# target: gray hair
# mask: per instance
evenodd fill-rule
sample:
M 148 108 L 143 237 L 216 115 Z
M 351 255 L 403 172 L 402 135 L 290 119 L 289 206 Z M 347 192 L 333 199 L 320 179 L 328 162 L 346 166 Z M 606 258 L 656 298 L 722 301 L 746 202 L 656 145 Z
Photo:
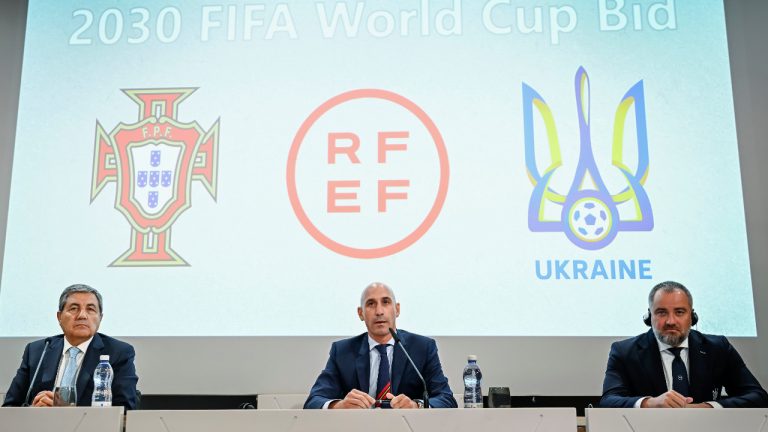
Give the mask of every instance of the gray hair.
M 74 284 L 64 289 L 60 297 L 59 302 L 59 312 L 63 311 L 69 296 L 75 293 L 88 293 L 93 294 L 97 298 L 99 309 L 99 314 L 103 314 L 103 306 L 102 297 L 100 293 L 95 289 L 87 285 L 83 284 Z
M 648 297 L 648 301 L 649 309 L 652 305 L 656 293 L 661 290 L 667 293 L 671 293 L 675 291 L 682 291 L 686 295 L 688 299 L 689 307 L 692 308 L 693 301 L 692 296 L 690 292 L 685 286 L 680 283 L 673 281 L 666 281 L 658 284 L 652 288 Z
M 374 288 L 383 287 L 387 290 L 391 298 L 393 303 L 396 303 L 395 295 L 392 289 L 387 285 L 383 283 L 379 282 L 373 282 L 366 287 L 361 294 L 360 300 L 360 304 L 361 308 L 364 308 L 365 299 L 367 294 L 369 290 Z

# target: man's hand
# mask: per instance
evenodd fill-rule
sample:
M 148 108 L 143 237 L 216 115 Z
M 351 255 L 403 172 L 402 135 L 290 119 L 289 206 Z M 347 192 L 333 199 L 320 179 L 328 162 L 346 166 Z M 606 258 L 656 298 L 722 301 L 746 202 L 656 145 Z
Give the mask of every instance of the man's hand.
M 387 393 L 385 397 L 390 400 L 391 408 L 396 409 L 413 409 L 418 408 L 418 403 L 414 401 L 404 394 L 400 394 L 395 396 L 391 393 Z
M 42 391 L 37 394 L 33 400 L 32 406 L 38 407 L 53 406 L 53 391 Z
M 371 396 L 366 393 L 356 389 L 352 389 L 342 400 L 335 401 L 329 404 L 328 408 L 333 409 L 368 409 L 376 402 Z
M 693 398 L 684 396 L 673 390 L 671 390 L 656 397 L 644 399 L 640 406 L 643 408 L 684 408 L 693 402 Z

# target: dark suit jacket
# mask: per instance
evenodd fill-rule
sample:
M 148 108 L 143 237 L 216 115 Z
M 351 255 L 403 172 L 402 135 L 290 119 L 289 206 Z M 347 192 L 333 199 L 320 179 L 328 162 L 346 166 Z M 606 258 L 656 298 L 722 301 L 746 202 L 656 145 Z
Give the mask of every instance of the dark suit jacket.
M 727 408 L 742 407 L 768 407 L 768 395 L 749 370 L 736 350 L 724 336 L 706 335 L 692 329 L 688 337 L 690 390 L 695 403 L 715 401 Z M 654 397 L 668 391 L 658 344 L 654 332 L 650 330 L 645 334 L 612 344 L 603 386 L 603 393 L 600 403 L 600 407 L 633 407 L 636 401 L 642 397 L 649 396 Z M 720 396 L 724 387 L 729 396 Z
M 369 389 L 370 365 L 370 355 L 367 332 L 359 336 L 335 342 L 332 345 L 326 366 L 317 379 L 303 408 L 322 408 L 325 402 L 336 399 L 343 399 L 350 390 L 357 389 L 367 393 Z M 435 340 L 398 329 L 398 334 L 402 342 L 427 383 L 430 407 L 439 408 L 458 407 L 442 370 Z M 391 368 L 392 386 L 392 394 L 404 394 L 413 399 L 423 399 L 423 385 L 400 347 L 395 346 Z
M 112 385 L 113 406 L 123 406 L 127 409 L 135 409 L 137 402 L 136 384 L 138 380 L 134 364 L 135 351 L 131 345 L 97 332 L 93 338 L 84 356 L 76 382 L 77 406 L 90 406 L 93 389 L 93 381 L 92 376 L 101 355 L 109 355 L 114 374 Z M 3 406 L 22 406 L 35 370 L 40 359 L 45 345 L 45 338 L 28 344 L 24 351 L 21 364 L 6 394 Z M 50 343 L 31 391 L 28 403 L 31 403 L 37 393 L 44 390 L 53 390 L 64 345 L 64 335 L 58 335 L 50 338 Z

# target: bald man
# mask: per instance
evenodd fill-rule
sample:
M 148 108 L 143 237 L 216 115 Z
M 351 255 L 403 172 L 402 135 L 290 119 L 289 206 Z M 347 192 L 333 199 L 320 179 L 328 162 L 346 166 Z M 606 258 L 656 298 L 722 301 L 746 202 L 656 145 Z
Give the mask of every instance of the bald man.
M 420 408 L 424 406 L 424 386 L 401 348 L 396 348 L 389 328 L 395 330 L 426 382 L 429 398 L 429 406 L 433 408 L 456 408 L 457 404 L 442 370 L 438 355 L 436 343 L 433 339 L 396 329 L 396 319 L 400 313 L 400 304 L 396 302 L 393 290 L 385 284 L 376 282 L 367 286 L 362 293 L 360 305 L 357 309 L 358 318 L 365 323 L 367 331 L 358 336 L 333 343 L 326 366 L 317 379 L 304 406 L 305 409 L 366 409 L 374 407 L 405 409 Z

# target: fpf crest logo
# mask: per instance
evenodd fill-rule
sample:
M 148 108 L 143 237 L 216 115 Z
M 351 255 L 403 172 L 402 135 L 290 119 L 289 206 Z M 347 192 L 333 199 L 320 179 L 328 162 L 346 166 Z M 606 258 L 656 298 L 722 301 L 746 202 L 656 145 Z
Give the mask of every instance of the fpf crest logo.
M 553 114 L 543 97 L 527 84 L 522 83 L 526 164 L 529 177 L 534 187 L 529 204 L 528 217 L 529 230 L 536 232 L 564 232 L 568 239 L 580 248 L 594 250 L 603 248 L 611 243 L 619 231 L 651 231 L 654 225 L 651 205 L 643 186 L 647 178 L 649 165 L 644 93 L 642 80 L 633 85 L 621 99 L 615 113 L 611 160 L 612 165 L 618 169 L 626 183 L 622 188 L 614 193 L 609 191 L 597 167 L 592 149 L 590 121 L 590 91 L 588 75 L 582 66 L 576 72 L 574 82 L 580 141 L 578 161 L 573 179 L 567 194 L 559 193 L 551 184 L 553 175 L 564 165 Z M 634 123 L 636 131 L 637 157 L 635 169 L 630 168 L 625 156 L 625 129 L 629 113 L 634 107 Z M 539 171 L 536 158 L 536 141 L 546 142 L 549 158 L 545 161 L 543 171 Z M 539 115 L 545 136 L 539 137 L 534 134 L 534 112 Z
M 97 119 L 91 193 L 91 203 L 108 183 L 116 182 L 115 208 L 125 216 L 131 226 L 130 248 L 109 266 L 182 266 L 189 265 L 171 247 L 171 227 L 180 215 L 191 206 L 191 186 L 193 181 L 200 181 L 215 201 L 217 190 L 217 171 L 219 119 L 205 132 L 197 122 L 182 122 L 178 120 L 179 106 L 197 88 L 178 88 L 174 89 L 135 89 L 122 91 L 139 106 L 138 121 L 130 124 L 119 123 L 108 135 Z

